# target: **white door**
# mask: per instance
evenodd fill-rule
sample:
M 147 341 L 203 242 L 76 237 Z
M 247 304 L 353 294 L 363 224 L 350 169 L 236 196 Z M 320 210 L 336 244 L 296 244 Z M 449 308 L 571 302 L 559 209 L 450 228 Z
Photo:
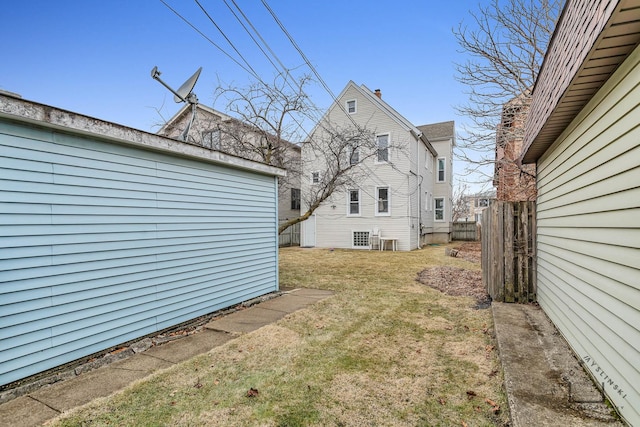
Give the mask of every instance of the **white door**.
M 316 243 L 316 218 L 315 214 L 302 223 L 302 232 L 301 247 L 315 247 Z

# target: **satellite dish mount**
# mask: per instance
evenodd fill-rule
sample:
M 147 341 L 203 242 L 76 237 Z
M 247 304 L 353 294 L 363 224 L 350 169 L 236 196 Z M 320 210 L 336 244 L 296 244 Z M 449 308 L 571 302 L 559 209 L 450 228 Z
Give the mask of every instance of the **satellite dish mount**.
M 201 67 L 187 80 L 183 83 L 177 91 L 172 88 L 162 80 L 160 78 L 161 72 L 159 71 L 157 65 L 152 69 L 151 74 L 152 78 L 158 81 L 170 91 L 174 94 L 174 101 L 177 103 L 184 102 L 190 104 L 192 108 L 192 112 L 191 117 L 186 127 L 180 136 L 179 139 L 183 141 L 187 141 L 189 130 L 195 118 L 196 112 L 196 107 L 198 103 L 198 99 L 195 93 L 193 93 L 193 89 L 198 79 L 202 69 Z

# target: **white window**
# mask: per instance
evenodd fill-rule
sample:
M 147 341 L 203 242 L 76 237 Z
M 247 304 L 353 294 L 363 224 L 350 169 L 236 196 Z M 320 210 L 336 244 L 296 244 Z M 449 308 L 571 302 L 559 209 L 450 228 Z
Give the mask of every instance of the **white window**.
M 430 211 L 431 207 L 431 203 L 430 199 L 429 192 L 425 192 L 424 195 L 424 207 L 425 211 Z
M 377 154 L 377 162 L 382 163 L 388 162 L 389 158 L 389 134 L 382 134 L 376 136 Z
M 390 215 L 390 194 L 389 187 L 376 187 L 376 204 L 375 215 L 382 216 L 386 216 Z
M 352 231 L 352 247 L 355 249 L 370 249 L 370 231 Z
M 348 199 L 347 216 L 360 216 L 360 190 L 348 190 Z
M 346 108 L 348 113 L 350 114 L 354 114 L 357 112 L 356 109 L 357 105 L 356 104 L 356 100 L 349 100 L 347 101 L 346 102 Z
M 355 146 L 356 147 L 350 146 L 347 150 L 348 160 L 350 165 L 355 165 L 359 163 L 359 147 Z
M 441 157 L 437 159 L 437 182 L 445 182 L 446 178 L 445 172 L 446 168 L 446 159 L 443 157 Z
M 445 219 L 445 199 L 442 197 L 438 197 L 434 198 L 434 220 L 437 221 L 444 221 Z
M 318 172 L 312 172 L 311 180 L 312 184 L 318 184 L 320 181 L 320 173 Z

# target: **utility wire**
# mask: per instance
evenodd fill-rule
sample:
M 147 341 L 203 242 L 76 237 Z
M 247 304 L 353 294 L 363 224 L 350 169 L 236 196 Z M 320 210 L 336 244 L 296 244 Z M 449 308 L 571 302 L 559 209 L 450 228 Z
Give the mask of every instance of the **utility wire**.
M 235 46 L 231 40 L 227 37 L 223 30 L 219 27 L 215 21 L 207 11 L 201 4 L 199 0 L 195 0 L 195 2 L 200 8 L 210 21 L 212 23 L 233 49 L 244 62 L 251 71 L 251 74 L 259 80 L 264 84 L 258 75 L 258 74 L 249 63 L 246 59 L 239 51 Z
M 238 61 L 212 40 L 201 31 L 193 24 L 174 9 L 170 6 L 163 0 L 159 1 L 166 6 L 170 10 L 183 21 L 199 34 L 206 40 L 215 47 L 221 52 L 249 74 L 255 75 Z

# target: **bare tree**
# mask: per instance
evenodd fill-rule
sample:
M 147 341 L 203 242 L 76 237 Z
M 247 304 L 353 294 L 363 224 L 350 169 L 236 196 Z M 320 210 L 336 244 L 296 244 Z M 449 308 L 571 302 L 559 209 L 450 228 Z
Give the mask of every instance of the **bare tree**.
M 377 154 L 373 132 L 356 125 L 339 128 L 326 121 L 318 120 L 323 115 L 313 104 L 304 90 L 313 81 L 307 76 L 295 79 L 288 74 L 281 74 L 274 79 L 273 83 L 255 82 L 245 87 L 219 84 L 216 99 L 224 99 L 224 109 L 236 119 L 220 124 L 220 134 L 216 149 L 286 169 L 287 177 L 280 189 L 300 188 L 303 166 L 300 150 L 304 150 L 308 159 L 320 160 L 323 165 L 322 173 L 313 178 L 317 180 L 308 192 L 302 193 L 304 210 L 298 217 L 288 219 L 278 227 L 280 234 L 290 226 L 308 219 L 317 208 L 335 192 L 357 182 L 364 174 L 363 168 L 357 167 L 367 158 Z M 314 133 L 310 136 L 305 129 L 315 123 Z M 290 141 L 302 141 L 296 145 Z
M 455 222 L 468 218 L 470 210 L 468 197 L 469 195 L 469 187 L 467 183 L 458 182 L 454 187 L 453 191 L 452 200 L 452 221 Z
M 478 11 L 471 13 L 471 25 L 462 23 L 453 31 L 462 52 L 468 58 L 465 62 L 456 64 L 456 79 L 467 87 L 468 102 L 456 107 L 459 112 L 471 119 L 471 125 L 464 127 L 462 134 L 458 136 L 459 148 L 456 154 L 468 164 L 468 172 L 481 172 L 489 180 L 492 176 L 482 167 L 496 163 L 496 141 L 503 148 L 508 141 L 522 140 L 524 117 L 528 111 L 532 90 L 539 71 L 563 1 L 557 0 L 492 0 L 488 5 L 479 7 Z M 513 156 L 502 156 L 497 162 L 514 163 Z M 532 173 L 516 164 L 515 173 L 528 174 Z M 498 129 L 500 133 L 498 140 L 495 133 Z

